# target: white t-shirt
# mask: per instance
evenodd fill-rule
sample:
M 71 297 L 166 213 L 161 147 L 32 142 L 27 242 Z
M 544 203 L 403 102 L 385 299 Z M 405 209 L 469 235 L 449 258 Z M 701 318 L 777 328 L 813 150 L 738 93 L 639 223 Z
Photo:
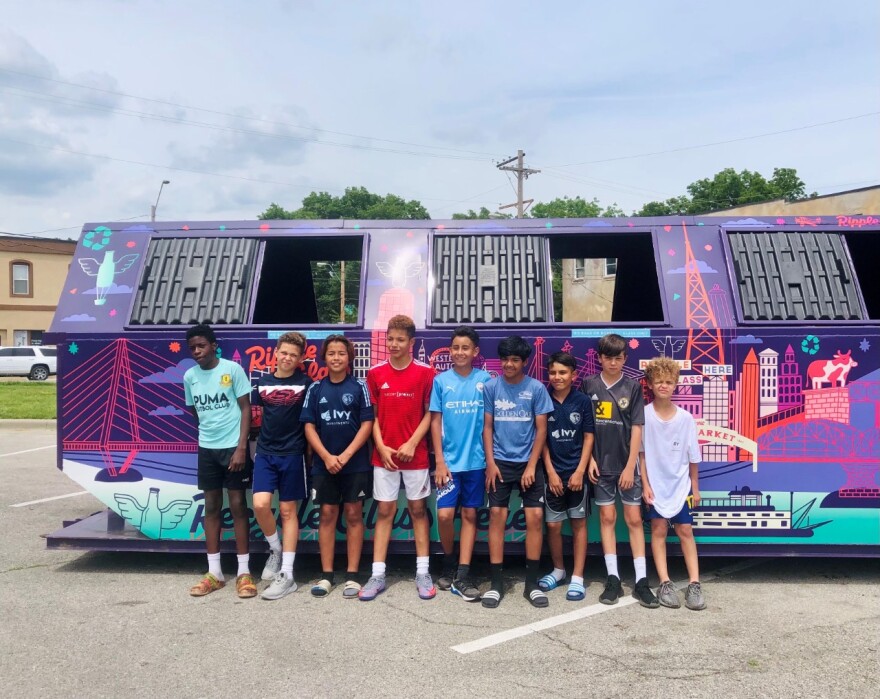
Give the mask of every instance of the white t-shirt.
M 691 414 L 677 406 L 674 416 L 668 420 L 663 420 L 657 416 L 653 403 L 645 407 L 645 423 L 642 450 L 644 451 L 649 481 L 654 492 L 654 508 L 662 517 L 671 518 L 680 512 L 691 489 L 689 463 L 697 463 L 702 459 L 697 439 L 696 424 Z

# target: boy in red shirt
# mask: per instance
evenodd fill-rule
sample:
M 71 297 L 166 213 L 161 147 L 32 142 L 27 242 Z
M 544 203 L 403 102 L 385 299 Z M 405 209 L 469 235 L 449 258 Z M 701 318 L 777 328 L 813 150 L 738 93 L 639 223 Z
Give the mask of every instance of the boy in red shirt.
M 386 337 L 389 359 L 372 368 L 367 374 L 367 384 L 375 412 L 373 427 L 374 450 L 372 460 L 374 468 L 373 498 L 378 504 L 378 513 L 374 531 L 372 575 L 359 593 L 359 600 L 370 601 L 385 590 L 386 559 L 401 482 L 404 486 L 413 527 L 417 558 L 416 582 L 419 596 L 423 599 L 435 598 L 436 590 L 428 570 L 430 537 L 426 500 L 430 493 L 428 450 L 425 438 L 430 427 L 429 403 L 434 374 L 429 366 L 414 359 L 411 354 L 415 339 L 415 323 L 409 316 L 397 315 L 389 320 Z

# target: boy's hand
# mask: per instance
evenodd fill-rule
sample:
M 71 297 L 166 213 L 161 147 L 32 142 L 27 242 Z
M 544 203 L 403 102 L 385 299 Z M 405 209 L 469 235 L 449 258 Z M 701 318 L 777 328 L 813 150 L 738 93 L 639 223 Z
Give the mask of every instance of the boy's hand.
M 583 480 L 584 475 L 583 472 L 575 471 L 570 478 L 568 484 L 569 489 L 575 492 L 581 491 L 584 485 Z
M 642 498 L 644 502 L 648 505 L 652 505 L 654 501 L 654 492 L 649 483 L 643 483 L 643 493 Z
M 547 473 L 548 486 L 549 490 L 556 496 L 562 496 L 564 491 L 564 485 L 561 478 L 559 476 L 555 471 L 552 471 Z
M 233 453 L 229 463 L 228 470 L 232 472 L 235 472 L 243 470 L 246 464 L 246 447 L 237 447 Z
M 600 472 L 597 463 L 592 459 L 588 468 L 588 477 L 591 483 L 596 484 L 598 483 Z
M 621 474 L 618 483 L 621 489 L 626 490 L 632 488 L 634 484 L 634 475 L 635 471 L 634 467 L 626 467 Z
M 385 469 L 393 471 L 399 470 L 399 467 L 393 462 L 393 456 L 398 452 L 385 446 L 377 446 L 376 448 L 379 453 L 382 464 Z
M 534 484 L 535 480 L 535 467 L 529 467 L 527 466 L 520 480 L 521 489 L 525 490 L 529 488 Z
M 445 485 L 451 478 L 449 470 L 445 462 L 437 462 L 434 477 L 436 486 L 438 489 Z
M 692 492 L 693 508 L 697 508 L 700 506 L 701 498 L 700 491 L 696 488 L 692 488 Z
M 407 463 L 412 461 L 414 457 L 416 446 L 408 441 L 402 444 L 396 451 L 397 458 L 402 462 Z
M 338 457 L 329 453 L 326 458 L 322 458 L 326 469 L 330 474 L 335 474 L 339 470 L 338 461 Z
M 503 479 L 501 475 L 500 470 L 496 465 L 488 465 L 486 471 L 486 487 L 487 491 L 495 492 L 496 488 L 496 481 L 503 483 Z

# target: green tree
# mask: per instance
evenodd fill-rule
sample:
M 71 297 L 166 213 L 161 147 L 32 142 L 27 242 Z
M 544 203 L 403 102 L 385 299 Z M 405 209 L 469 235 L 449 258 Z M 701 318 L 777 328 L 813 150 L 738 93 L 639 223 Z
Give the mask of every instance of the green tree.
M 260 219 L 366 219 L 407 220 L 430 219 L 429 213 L 419 201 L 405 199 L 396 195 L 388 194 L 384 196 L 369 192 L 365 187 L 348 187 L 342 196 L 335 196 L 325 192 L 312 192 L 304 198 L 300 209 L 286 210 L 274 202 L 257 217 Z
M 531 216 L 535 218 L 592 218 L 600 216 L 602 210 L 597 199 L 587 201 L 579 196 L 572 199 L 566 196 L 561 198 L 557 198 L 545 203 L 541 201 L 532 207 Z

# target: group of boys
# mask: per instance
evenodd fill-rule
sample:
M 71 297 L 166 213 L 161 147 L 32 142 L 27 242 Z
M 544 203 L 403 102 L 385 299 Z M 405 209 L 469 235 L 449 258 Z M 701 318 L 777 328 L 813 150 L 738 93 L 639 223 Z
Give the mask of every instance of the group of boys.
M 598 507 L 607 578 L 600 602 L 614 605 L 622 594 L 616 551 L 616 500 L 621 499 L 635 567 L 634 597 L 645 607 L 680 607 L 679 594 L 667 575 L 665 539 L 670 525 L 679 537 L 690 579 L 684 602 L 691 609 L 704 609 L 690 507 L 699 505 L 697 470 L 699 454 L 693 417 L 670 401 L 678 379 L 678 364 L 662 357 L 651 361 L 645 374 L 655 400 L 645 407 L 641 384 L 623 374 L 627 343 L 618 334 L 605 335 L 598 344 L 601 373 L 586 378 L 575 390 L 576 363 L 573 355 L 559 351 L 547 359 L 550 390 L 524 372 L 532 348 L 519 336 L 508 336 L 497 345 L 502 373 L 495 378 L 473 365 L 480 353 L 478 332 L 466 325 L 453 330 L 449 348 L 451 368 L 435 376 L 432 368 L 412 357 L 416 326 L 410 317 L 399 315 L 389 321 L 386 337 L 388 359 L 369 370 L 365 384 L 351 377 L 354 348 L 343 334 L 325 338 L 320 354 L 329 374 L 314 383 L 301 369 L 307 341 L 300 333 L 286 333 L 277 340 L 275 371 L 261 378 L 256 389 L 263 417 L 252 465 L 248 450 L 251 384 L 239 365 L 217 357 L 217 339 L 209 326 L 190 328 L 186 341 L 197 364 L 184 375 L 186 399 L 199 425 L 198 487 L 205 492 L 204 524 L 209 571 L 189 592 L 201 597 L 226 585 L 220 565 L 220 513 L 226 488 L 238 552 L 237 594 L 252 598 L 259 593 L 249 568 L 246 490 L 252 482 L 254 514 L 271 550 L 261 576 L 270 583 L 260 596 L 271 601 L 296 591 L 293 570 L 298 534 L 297 506 L 307 498 L 306 444 L 311 450 L 311 497 L 320 510 L 319 542 L 322 573 L 310 594 L 324 598 L 335 586 L 334 557 L 340 506 L 346 523 L 347 564 L 342 597 L 370 601 L 386 590 L 386 559 L 401 487 L 405 491 L 416 551 L 416 587 L 420 599 L 434 598 L 438 587 L 490 609 L 498 607 L 504 595 L 503 559 L 511 493 L 517 486 L 524 511 L 526 564 L 524 596 L 535 608 L 549 606 L 548 592 L 566 581 L 561 523 L 570 520 L 574 559 L 565 599 L 577 602 L 585 597 L 584 573 L 591 488 Z M 477 512 L 489 499 L 489 589 L 481 593 L 470 571 L 477 530 Z M 430 533 L 427 499 L 432 489 L 427 435 L 434 451 L 438 531 L 444 557 L 436 587 L 429 571 Z M 364 537 L 363 502 L 371 496 L 377 504 L 371 575 L 362 586 L 358 573 Z M 651 523 L 653 556 L 661 583 L 658 600 L 647 582 L 642 500 Z M 539 576 L 545 521 L 553 570 Z M 278 491 L 281 535 L 270 502 Z M 455 514 L 461 521 L 456 552 Z

